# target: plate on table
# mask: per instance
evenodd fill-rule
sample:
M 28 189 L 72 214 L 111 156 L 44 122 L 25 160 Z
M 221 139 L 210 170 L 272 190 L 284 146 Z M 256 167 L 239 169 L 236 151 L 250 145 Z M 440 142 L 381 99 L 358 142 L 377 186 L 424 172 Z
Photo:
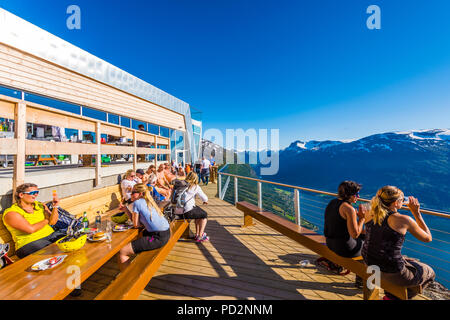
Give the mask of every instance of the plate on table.
M 89 234 L 87 237 L 88 240 L 92 242 L 99 242 L 103 241 L 107 239 L 107 235 L 106 234 L 102 237 L 98 239 L 95 239 L 93 238 L 94 234 Z
M 113 231 L 117 232 L 121 232 L 131 229 L 133 226 L 132 225 L 124 224 L 118 224 L 113 227 Z
M 61 256 L 57 256 L 42 260 L 34 264 L 31 268 L 31 270 L 36 271 L 41 271 L 54 268 L 55 267 L 62 263 L 67 256 L 68 255 L 59 255 Z M 52 265 L 50 262 L 53 258 L 55 262 Z

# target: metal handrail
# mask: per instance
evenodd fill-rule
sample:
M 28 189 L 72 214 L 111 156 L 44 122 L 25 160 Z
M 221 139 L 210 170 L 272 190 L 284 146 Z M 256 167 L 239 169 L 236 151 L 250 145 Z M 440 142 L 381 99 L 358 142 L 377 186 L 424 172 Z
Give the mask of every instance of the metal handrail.
M 261 183 L 265 183 L 285 187 L 291 188 L 296 190 L 300 190 L 309 192 L 337 197 L 339 195 L 336 193 L 332 193 L 313 189 L 302 187 L 296 186 L 280 183 L 259 179 L 242 176 L 221 172 L 226 166 L 218 172 L 219 176 L 224 175 L 240 179 L 255 181 Z M 450 218 L 450 214 L 441 213 L 430 210 L 420 208 L 420 212 L 424 214 L 436 216 L 446 218 Z M 365 202 L 369 202 L 372 200 L 362 198 L 358 198 L 358 201 Z M 409 208 L 403 205 L 402 210 L 409 210 Z

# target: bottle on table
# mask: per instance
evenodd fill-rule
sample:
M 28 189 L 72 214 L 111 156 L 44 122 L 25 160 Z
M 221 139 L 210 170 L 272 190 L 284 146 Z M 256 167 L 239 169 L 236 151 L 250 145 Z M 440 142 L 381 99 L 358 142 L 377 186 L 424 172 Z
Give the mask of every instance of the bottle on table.
M 97 211 L 96 220 L 95 218 L 95 223 L 97 230 L 100 230 L 101 224 L 101 216 L 100 211 Z
M 82 222 L 83 224 L 83 226 L 86 230 L 89 226 L 89 221 L 87 217 L 87 213 L 86 210 L 83 214 L 83 218 Z

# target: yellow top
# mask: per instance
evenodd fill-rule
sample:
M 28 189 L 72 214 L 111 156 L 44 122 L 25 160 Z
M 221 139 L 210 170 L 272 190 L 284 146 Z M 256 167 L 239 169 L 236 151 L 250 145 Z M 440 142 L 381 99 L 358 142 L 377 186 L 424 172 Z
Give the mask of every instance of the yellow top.
M 9 208 L 5 210 L 2 218 L 4 224 L 8 230 L 10 232 L 15 243 L 15 250 L 17 250 L 25 245 L 37 240 L 44 238 L 48 236 L 54 232 L 53 228 L 47 224 L 41 229 L 31 234 L 26 233 L 22 231 L 16 229 L 8 225 L 5 221 L 5 217 L 7 213 L 12 212 L 16 212 L 23 216 L 31 225 L 33 225 L 42 221 L 45 220 L 44 207 L 40 202 L 35 202 L 34 209 L 34 213 L 28 213 L 25 211 L 15 203 Z

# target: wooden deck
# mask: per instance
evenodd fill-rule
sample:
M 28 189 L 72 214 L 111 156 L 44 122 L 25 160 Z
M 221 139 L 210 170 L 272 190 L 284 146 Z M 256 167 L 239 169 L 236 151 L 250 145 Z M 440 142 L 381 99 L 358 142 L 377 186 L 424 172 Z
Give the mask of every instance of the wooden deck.
M 318 258 L 316 254 L 284 236 L 260 223 L 253 227 L 242 229 L 243 214 L 233 206 L 215 197 L 217 190 L 217 184 L 210 184 L 203 188 L 210 200 L 208 206 L 203 206 L 209 215 L 206 231 L 210 237 L 210 242 L 197 243 L 192 240 L 180 240 L 176 245 L 140 296 L 140 300 L 172 299 L 195 300 L 215 299 L 228 300 L 264 300 L 268 299 L 277 300 L 281 299 L 286 300 L 363 300 L 362 290 L 354 287 L 354 274 L 343 276 L 337 276 L 315 266 L 314 261 Z M 119 272 L 116 259 L 112 259 L 82 284 L 83 292 L 80 297 L 75 298 L 68 296 L 67 300 L 92 299 L 108 285 Z M 299 265 L 300 260 L 308 260 L 312 263 L 303 268 Z M 414 299 L 427 299 L 420 295 Z

